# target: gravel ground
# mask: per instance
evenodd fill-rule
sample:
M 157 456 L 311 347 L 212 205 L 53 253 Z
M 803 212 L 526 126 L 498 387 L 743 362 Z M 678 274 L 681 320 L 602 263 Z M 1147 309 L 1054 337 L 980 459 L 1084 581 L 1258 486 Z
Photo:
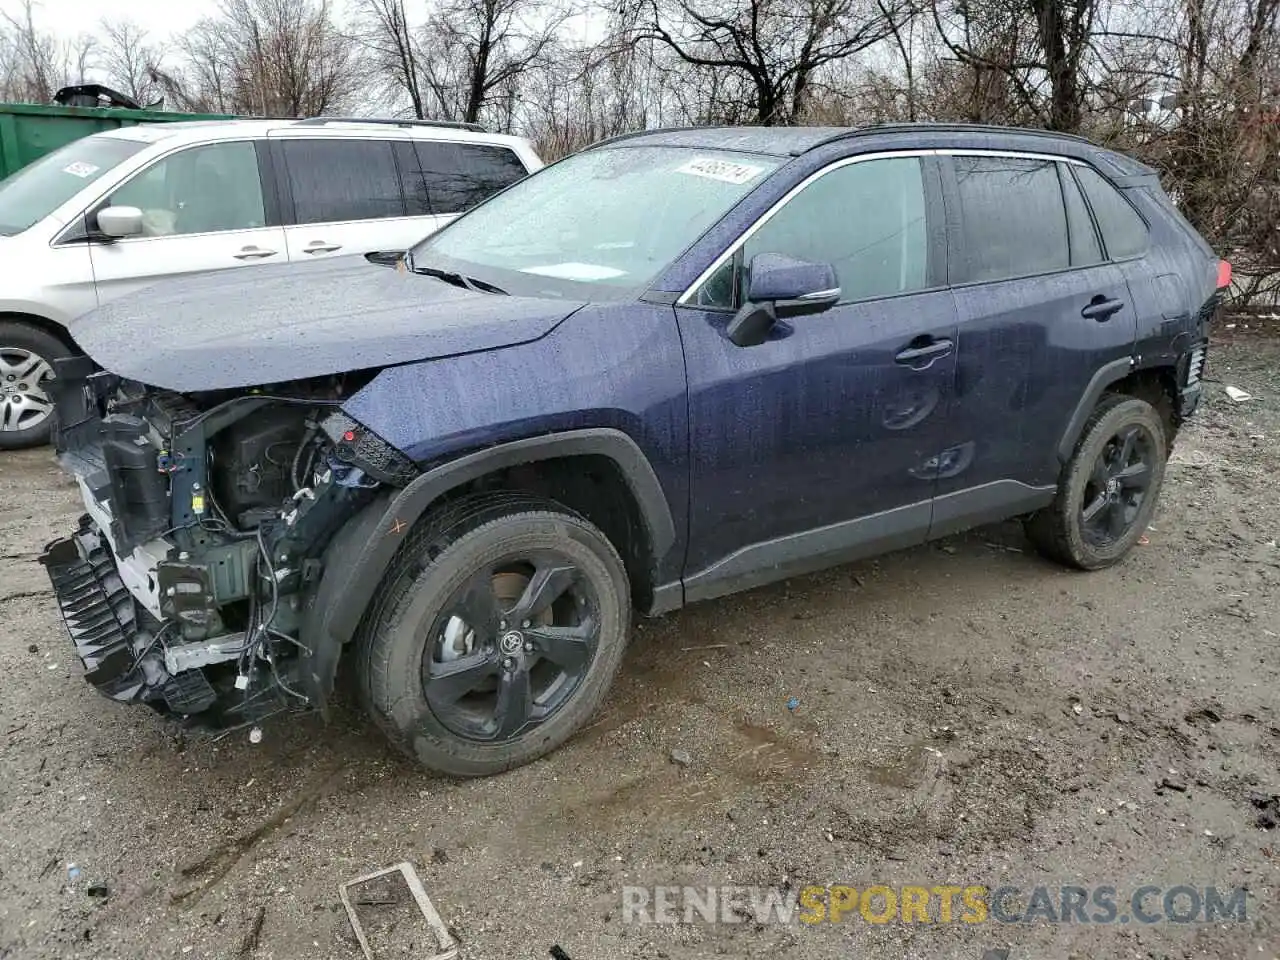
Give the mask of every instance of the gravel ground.
M 1280 468 L 1280 342 L 1237 327 L 1212 355 L 1206 407 L 1179 439 L 1149 541 L 1113 572 L 1072 574 L 1036 558 L 1013 523 L 640 623 L 622 677 L 596 723 L 554 756 L 500 778 L 459 783 L 429 777 L 395 755 L 353 711 L 328 725 L 306 718 L 270 725 L 257 746 L 242 731 L 218 741 L 178 731 L 149 712 L 108 703 L 82 682 L 35 555 L 79 513 L 72 487 L 42 450 L 0 457 L 0 958 L 356 958 L 360 952 L 337 898 L 338 882 L 402 860 L 412 860 L 466 960 L 547 956 L 555 943 L 573 960 L 722 956 L 962 958 L 1278 957 L 1278 832 L 1258 826 L 1265 796 L 1279 793 L 1280 508 L 1274 479 Z M 727 923 L 624 923 L 623 885 L 776 886 L 794 891 L 805 885 L 1116 886 L 1121 904 L 1138 885 L 1248 888 L 1244 923 L 869 923 L 855 911 L 838 924 L 766 923 L 741 910 Z M 380 957 L 430 955 L 425 938 L 393 895 L 360 909 L 378 929 Z M 1222 393 L 1229 382 L 1259 398 L 1236 404 Z M 89 896 L 91 883 L 106 883 L 107 897 Z

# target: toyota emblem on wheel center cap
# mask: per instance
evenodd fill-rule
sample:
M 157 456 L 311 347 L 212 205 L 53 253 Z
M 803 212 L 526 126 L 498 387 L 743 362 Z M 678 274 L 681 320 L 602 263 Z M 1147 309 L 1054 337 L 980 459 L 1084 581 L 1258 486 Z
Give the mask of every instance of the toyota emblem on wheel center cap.
M 523 635 L 518 631 L 511 630 L 503 634 L 500 639 L 500 647 L 503 653 L 507 655 L 511 655 L 518 652 L 523 648 L 524 642 Z

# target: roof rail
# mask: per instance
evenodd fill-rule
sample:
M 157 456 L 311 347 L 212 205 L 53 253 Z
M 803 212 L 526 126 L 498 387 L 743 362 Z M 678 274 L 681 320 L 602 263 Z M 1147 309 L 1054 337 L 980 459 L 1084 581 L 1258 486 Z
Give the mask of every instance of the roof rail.
M 383 118 L 369 118 L 321 116 L 298 119 L 295 125 L 304 126 L 321 126 L 334 123 L 370 124 L 404 127 L 431 127 L 465 130 L 482 133 L 489 132 L 482 125 L 475 123 L 435 120 Z
M 1054 131 L 1045 129 L 958 122 L 922 122 L 891 122 L 851 129 L 832 136 L 810 146 L 809 150 L 844 139 L 881 133 L 912 132 L 930 132 L 987 133 L 1034 136 L 1057 140 L 1069 140 L 1095 145 L 1085 137 L 1079 135 Z
M 585 151 L 631 139 L 645 136 L 694 130 L 719 129 L 732 128 L 733 125 L 719 124 L 699 125 L 668 126 L 635 130 L 609 136 L 592 143 L 581 149 Z

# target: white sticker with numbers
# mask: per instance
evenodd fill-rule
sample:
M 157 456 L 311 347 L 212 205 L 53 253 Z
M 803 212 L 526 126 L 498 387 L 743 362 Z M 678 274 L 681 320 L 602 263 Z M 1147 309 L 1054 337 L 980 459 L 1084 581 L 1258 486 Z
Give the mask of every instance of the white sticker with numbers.
M 86 178 L 96 173 L 100 168 L 96 165 L 82 161 L 77 161 L 70 164 L 63 169 L 63 172 L 80 178 Z
M 677 172 L 703 177 L 737 185 L 745 184 L 763 172 L 761 167 L 713 158 L 696 158 L 679 167 Z

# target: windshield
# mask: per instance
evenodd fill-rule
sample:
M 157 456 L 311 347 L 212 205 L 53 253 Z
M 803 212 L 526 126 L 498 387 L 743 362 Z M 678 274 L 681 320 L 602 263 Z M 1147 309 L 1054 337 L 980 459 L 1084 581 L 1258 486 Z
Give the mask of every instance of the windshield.
M 29 228 L 123 161 L 146 147 L 145 143 L 107 137 L 87 137 L 73 142 L 19 170 L 0 182 L 0 235 L 12 236 Z
M 618 147 L 589 150 L 568 158 L 516 184 L 423 241 L 410 252 L 414 268 L 444 268 L 518 294 L 593 299 L 620 297 L 644 288 L 707 229 L 780 164 L 780 159 L 733 152 L 665 147 Z

